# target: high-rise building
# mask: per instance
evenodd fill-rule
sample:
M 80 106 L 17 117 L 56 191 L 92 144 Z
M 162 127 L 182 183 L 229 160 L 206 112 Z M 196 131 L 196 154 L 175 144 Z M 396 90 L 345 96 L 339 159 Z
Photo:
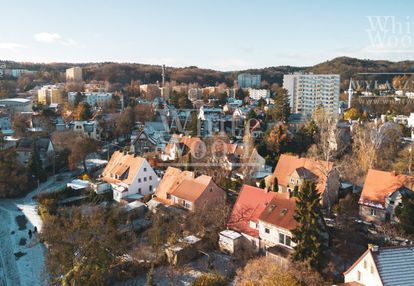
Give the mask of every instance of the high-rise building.
M 57 84 L 55 85 L 46 85 L 39 89 L 38 92 L 38 102 L 43 104 L 45 105 L 49 105 L 53 103 L 62 104 L 64 100 L 63 99 L 63 95 L 64 85 L 62 84 Z
M 66 70 L 66 81 L 68 82 L 72 81 L 76 82 L 80 82 L 83 80 L 82 73 L 82 68 L 78 67 L 74 67 Z
M 238 87 L 241 88 L 259 88 L 261 83 L 261 75 L 254 75 L 247 73 L 241 73 L 243 74 L 239 74 L 237 78 Z
M 292 113 L 300 113 L 307 116 L 311 116 L 319 106 L 323 107 L 326 112 L 333 114 L 338 113 L 339 107 L 340 81 L 340 74 L 306 74 L 296 73 L 294 74 L 284 75 L 283 86 L 288 92 L 290 103 Z

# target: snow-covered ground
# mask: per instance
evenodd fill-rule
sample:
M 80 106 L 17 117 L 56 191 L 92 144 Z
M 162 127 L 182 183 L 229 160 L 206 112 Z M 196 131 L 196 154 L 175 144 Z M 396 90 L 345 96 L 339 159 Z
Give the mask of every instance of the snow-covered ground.
M 16 199 L 6 199 L 0 200 L 0 248 L 1 252 L 0 261 L 0 285 L 15 286 L 36 286 L 47 285 L 47 274 L 44 268 L 44 259 L 45 249 L 44 245 L 38 242 L 37 235 L 35 235 L 30 239 L 28 233 L 29 228 L 33 231 L 35 226 L 40 231 L 42 226 L 42 222 L 40 217 L 37 212 L 37 203 L 33 198 L 36 194 L 44 192 L 52 192 L 61 189 L 66 186 L 67 181 L 71 178 L 71 174 L 68 173 L 62 176 L 66 179 L 60 182 L 54 182 L 53 177 L 25 197 Z M 21 231 L 15 218 L 22 215 L 26 216 L 27 221 L 26 226 Z M 22 238 L 26 240 L 24 244 L 22 242 Z

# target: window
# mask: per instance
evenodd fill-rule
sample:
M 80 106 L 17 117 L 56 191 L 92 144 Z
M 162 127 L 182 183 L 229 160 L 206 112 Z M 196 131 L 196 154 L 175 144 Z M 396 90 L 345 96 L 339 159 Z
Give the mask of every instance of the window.
M 149 191 L 152 192 L 152 188 L 153 189 L 151 184 L 149 187 Z
M 371 208 L 370 212 L 371 216 L 376 216 L 377 214 L 377 213 L 376 209 Z
M 287 236 L 285 237 L 286 239 L 285 245 L 290 246 L 291 246 L 291 237 Z
M 144 182 L 148 181 L 147 180 L 147 177 L 144 177 Z
M 374 268 L 371 264 L 370 271 L 371 269 L 371 274 L 375 273 L 374 272 Z
M 293 185 L 295 182 L 294 178 L 291 178 L 290 181 Z
M 138 178 L 138 183 L 141 183 L 141 178 Z
M 367 263 L 365 259 L 363 263 L 364 269 L 368 268 L 367 267 Z
M 141 188 L 138 189 L 138 190 L 139 195 L 140 194 L 142 193 Z
M 144 168 L 144 172 L 148 171 L 147 170 L 147 168 Z
M 267 228 L 265 228 L 265 233 L 270 233 L 270 230 Z
M 281 233 L 279 233 L 279 243 L 281 244 L 285 244 L 285 235 Z
M 149 176 L 149 180 L 151 181 L 152 180 L 152 176 Z
M 166 199 L 171 199 L 171 195 L 169 194 L 168 193 L 166 197 L 168 198 Z
M 357 281 L 361 281 L 362 280 L 362 276 L 360 271 L 358 271 L 357 274 Z

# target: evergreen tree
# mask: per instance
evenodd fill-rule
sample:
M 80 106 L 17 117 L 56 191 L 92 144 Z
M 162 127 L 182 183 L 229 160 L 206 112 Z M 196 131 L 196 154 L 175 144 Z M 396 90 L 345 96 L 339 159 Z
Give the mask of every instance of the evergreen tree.
M 288 95 L 286 90 L 282 89 L 284 90 L 280 91 L 276 94 L 275 101 L 275 107 L 273 111 L 273 119 L 275 120 L 279 120 L 285 122 L 287 122 L 287 120 L 290 114 L 290 104 Z
M 276 192 L 278 192 L 278 181 L 277 177 L 274 177 L 273 187 L 273 191 Z
M 263 178 L 260 182 L 260 183 L 259 187 L 263 189 L 266 188 L 265 180 Z
M 191 136 L 197 136 L 198 134 L 198 121 L 197 114 L 196 112 L 192 112 L 190 121 L 188 125 L 188 129 Z
M 39 154 L 38 152 L 36 139 L 33 139 L 32 150 L 28 165 L 30 172 L 35 178 L 41 182 L 45 181 L 46 179 L 46 174 L 42 166 Z
M 153 286 L 155 285 L 153 280 L 154 272 L 154 266 L 152 263 L 151 266 L 147 273 L 147 275 L 146 286 Z
M 294 218 L 298 222 L 296 229 L 292 231 L 293 235 L 293 240 L 297 245 L 294 247 L 293 260 L 297 261 L 301 261 L 305 263 L 310 267 L 316 269 L 320 269 L 324 240 L 323 234 L 324 228 L 323 220 L 320 208 L 320 196 L 316 190 L 315 184 L 313 182 L 305 181 L 302 186 L 297 198 L 298 198 Z
M 395 213 L 399 220 L 399 224 L 404 231 L 408 234 L 414 234 L 414 201 L 413 199 L 408 197 L 404 197 L 402 200 L 402 205 L 397 207 Z

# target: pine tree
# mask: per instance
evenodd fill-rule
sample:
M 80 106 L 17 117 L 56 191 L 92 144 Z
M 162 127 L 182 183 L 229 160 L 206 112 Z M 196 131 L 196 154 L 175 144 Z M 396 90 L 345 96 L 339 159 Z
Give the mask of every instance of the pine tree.
M 302 186 L 297 198 L 298 198 L 294 218 L 298 224 L 295 230 L 292 231 L 293 235 L 293 240 L 297 245 L 294 247 L 293 260 L 297 261 L 301 261 L 305 263 L 310 267 L 315 269 L 319 269 L 321 264 L 322 254 L 324 242 L 323 232 L 324 230 L 323 220 L 320 208 L 320 196 L 316 190 L 315 184 L 312 182 L 305 181 Z
M 278 192 L 278 181 L 277 177 L 274 177 L 273 187 L 273 191 L 276 192 Z
M 153 286 L 155 285 L 153 280 L 154 272 L 154 266 L 152 263 L 151 266 L 147 273 L 147 277 L 146 286 Z
M 263 178 L 260 182 L 260 183 L 259 187 L 263 189 L 266 188 L 266 184 L 264 179 Z
M 45 181 L 46 179 L 46 174 L 43 168 L 41 163 L 40 158 L 37 147 L 37 139 L 33 139 L 32 150 L 30 158 L 28 163 L 28 167 L 31 173 L 35 178 L 41 182 Z
M 287 122 L 287 120 L 290 114 L 290 104 L 288 95 L 286 90 L 282 90 L 277 93 L 275 99 L 275 106 L 273 114 L 274 118 L 274 120 L 279 120 L 285 122 Z

